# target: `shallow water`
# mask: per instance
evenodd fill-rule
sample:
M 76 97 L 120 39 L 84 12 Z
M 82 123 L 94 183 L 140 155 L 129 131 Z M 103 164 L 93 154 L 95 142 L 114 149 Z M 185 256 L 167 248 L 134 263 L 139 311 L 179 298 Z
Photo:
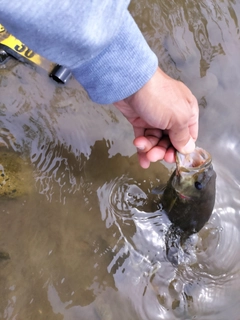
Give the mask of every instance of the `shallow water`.
M 164 238 L 169 226 L 169 221 L 159 210 L 158 199 L 150 194 L 150 190 L 168 180 L 171 168 L 162 163 L 153 164 L 146 171 L 139 167 L 132 143 L 133 136 L 130 125 L 113 106 L 99 106 L 89 101 L 86 94 L 72 78 L 66 86 L 56 85 L 44 72 L 11 60 L 0 68 L 0 143 L 19 155 L 24 164 L 20 169 L 27 185 L 26 192 L 13 199 L 1 201 L 0 252 L 7 252 L 11 258 L 0 260 L 0 319 L 72 319 L 110 320 L 131 319 L 150 320 L 159 319 L 239 320 L 240 306 L 239 290 L 240 286 L 240 203 L 239 199 L 240 177 L 239 169 L 240 129 L 239 89 L 240 49 L 239 32 L 240 4 L 230 1 L 144 1 L 134 0 L 130 8 L 149 43 L 159 57 L 160 65 L 169 75 L 186 83 L 197 97 L 200 105 L 200 131 L 198 145 L 212 153 L 214 169 L 217 173 L 217 190 L 215 208 L 210 220 L 199 234 L 193 236 L 187 253 L 181 252 L 178 267 L 174 266 L 167 260 Z

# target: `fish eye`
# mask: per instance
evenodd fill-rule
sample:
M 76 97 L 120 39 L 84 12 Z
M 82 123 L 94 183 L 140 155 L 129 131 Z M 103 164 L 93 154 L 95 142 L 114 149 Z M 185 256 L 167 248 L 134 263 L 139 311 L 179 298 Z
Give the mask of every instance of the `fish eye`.
M 195 184 L 195 188 L 198 190 L 202 190 L 203 185 L 198 181 L 196 181 Z

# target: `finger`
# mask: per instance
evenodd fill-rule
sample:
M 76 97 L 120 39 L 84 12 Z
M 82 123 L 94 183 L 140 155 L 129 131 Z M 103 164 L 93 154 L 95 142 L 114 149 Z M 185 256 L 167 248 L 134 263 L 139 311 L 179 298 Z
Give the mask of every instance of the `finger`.
M 135 139 L 134 139 L 133 143 L 137 149 L 141 152 L 147 152 L 152 149 L 152 148 L 158 144 L 159 140 L 158 138 L 151 136 L 147 137 L 141 136 L 143 137 L 139 137 Z
M 149 136 L 153 136 L 158 138 L 159 140 L 162 136 L 162 130 L 154 128 L 147 128 L 146 130 L 145 128 L 144 136 L 148 137 Z
M 193 152 L 196 146 L 195 145 L 195 141 L 191 136 L 189 130 L 188 126 L 187 128 L 182 129 L 181 131 L 179 130 L 177 137 L 176 134 L 171 132 L 171 130 L 169 130 L 169 136 L 171 140 L 172 144 L 175 148 L 177 150 L 181 153 L 186 154 Z
M 147 159 L 145 151 L 152 147 L 152 145 L 154 145 L 158 143 L 159 139 L 158 138 L 154 138 L 158 140 L 156 141 L 155 142 L 153 137 L 152 140 L 147 139 L 149 138 L 144 137 L 145 131 L 145 129 L 140 127 L 133 127 L 135 136 L 136 137 L 133 142 L 136 147 L 137 147 L 138 151 L 138 157 L 139 163 L 142 168 L 147 169 L 150 165 L 150 161 Z
M 175 158 L 176 151 L 173 147 L 169 147 L 171 148 L 168 148 L 164 157 L 164 160 L 169 163 L 173 163 L 176 162 L 176 156 Z
M 145 130 L 143 127 L 134 127 L 133 125 L 133 129 L 135 138 L 142 136 L 144 136 Z
M 154 162 L 161 160 L 163 160 L 165 156 L 167 151 L 171 145 L 171 143 L 168 137 L 166 136 L 160 140 L 157 146 L 153 147 L 150 151 L 148 151 L 146 155 L 149 161 Z
M 198 136 L 199 126 L 199 114 L 198 109 L 197 111 L 194 115 L 191 122 L 190 121 L 189 128 L 189 132 L 194 141 L 196 141 Z
M 142 152 L 147 152 L 150 150 L 159 143 L 159 139 L 161 139 L 162 135 L 162 131 L 158 129 L 146 129 L 144 133 L 144 136 L 138 136 L 133 142 L 137 149 Z
M 193 139 L 195 141 L 197 140 L 199 128 L 199 108 L 197 100 L 193 94 L 191 97 L 191 99 L 189 102 L 191 106 L 192 110 L 192 116 L 189 122 L 189 131 L 190 135 Z
M 198 129 L 199 125 L 198 127 L 198 122 L 195 123 L 189 126 L 189 133 L 193 140 L 196 141 L 198 137 L 198 133 L 199 127 Z
M 169 130 L 168 134 L 174 147 L 180 152 L 184 154 L 190 153 L 194 151 L 195 147 L 195 142 L 198 136 L 198 124 L 199 110 L 197 101 L 195 97 L 193 96 L 191 103 L 192 111 L 192 115 L 188 122 L 184 127 L 180 124 L 175 124 L 175 126 Z
M 150 165 L 150 161 L 147 159 L 146 154 L 147 153 L 141 153 L 139 152 L 138 154 L 138 158 L 140 166 L 145 169 L 147 169 Z

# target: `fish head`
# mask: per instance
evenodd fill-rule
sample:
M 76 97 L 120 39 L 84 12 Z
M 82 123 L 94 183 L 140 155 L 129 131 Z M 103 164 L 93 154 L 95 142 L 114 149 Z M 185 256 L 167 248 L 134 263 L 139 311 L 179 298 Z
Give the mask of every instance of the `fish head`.
M 208 152 L 201 148 L 196 148 L 192 153 L 185 155 L 177 152 L 176 157 L 176 162 L 177 166 L 174 177 L 172 180 L 172 186 L 175 190 L 180 200 L 187 202 L 188 201 L 203 199 L 203 194 L 212 193 L 212 179 L 216 180 L 215 179 L 215 173 L 213 169 L 211 156 Z

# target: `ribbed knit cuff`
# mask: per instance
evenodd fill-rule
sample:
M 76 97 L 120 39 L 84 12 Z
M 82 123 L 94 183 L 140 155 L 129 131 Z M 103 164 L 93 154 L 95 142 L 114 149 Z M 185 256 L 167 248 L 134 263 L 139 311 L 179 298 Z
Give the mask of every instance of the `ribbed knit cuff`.
M 76 79 L 80 82 L 87 92 L 90 98 L 94 101 L 101 104 L 107 104 L 119 101 L 131 95 L 137 91 L 152 77 L 156 70 L 158 65 L 158 61 L 156 56 L 149 47 L 147 43 L 132 17 L 127 10 L 123 23 L 111 44 L 95 57 L 87 62 L 77 67 L 73 68 L 73 73 Z

